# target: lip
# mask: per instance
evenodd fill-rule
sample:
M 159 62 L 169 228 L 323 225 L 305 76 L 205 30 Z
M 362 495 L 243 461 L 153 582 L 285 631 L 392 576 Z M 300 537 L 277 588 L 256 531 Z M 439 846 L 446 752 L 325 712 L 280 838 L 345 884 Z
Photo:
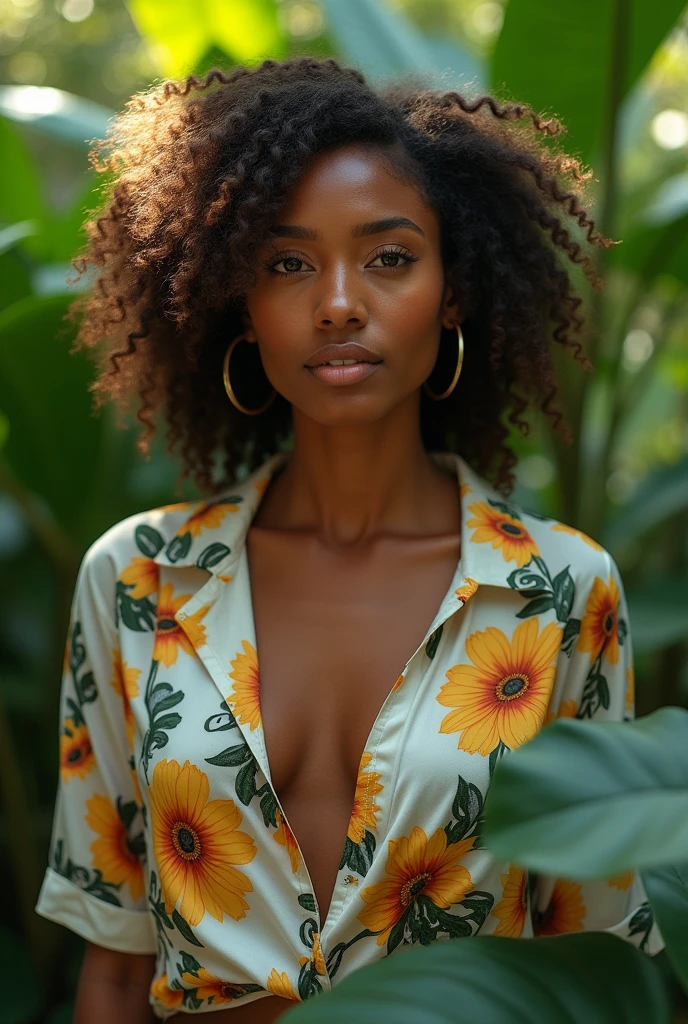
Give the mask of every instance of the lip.
M 337 386 L 359 382 L 372 374 L 381 364 L 381 362 L 361 362 L 346 366 L 338 366 L 320 365 L 308 368 L 310 374 L 319 381 L 326 384 Z
M 313 368 L 332 360 L 354 359 L 360 362 L 375 364 L 382 361 L 378 354 L 373 352 L 364 346 L 356 342 L 347 342 L 338 344 L 328 344 L 316 350 L 305 365 L 309 368 Z

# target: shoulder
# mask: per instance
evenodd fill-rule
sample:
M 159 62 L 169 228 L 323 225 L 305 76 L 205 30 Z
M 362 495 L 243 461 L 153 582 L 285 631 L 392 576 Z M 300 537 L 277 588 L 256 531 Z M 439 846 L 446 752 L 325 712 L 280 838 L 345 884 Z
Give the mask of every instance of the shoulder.
M 502 506 L 516 517 L 532 541 L 533 556 L 527 566 L 527 570 L 541 571 L 556 585 L 557 580 L 569 579 L 574 581 L 577 589 L 587 594 L 598 580 L 608 586 L 612 577 L 619 583 L 619 570 L 613 557 L 604 545 L 583 531 L 555 518 L 541 515 L 516 502 L 508 501 Z
M 168 545 L 193 515 L 195 510 L 204 505 L 200 499 L 161 506 L 134 513 L 111 525 L 88 546 L 83 555 L 79 572 L 80 577 L 93 586 L 113 587 L 124 571 L 144 562 L 153 563 L 158 553 Z

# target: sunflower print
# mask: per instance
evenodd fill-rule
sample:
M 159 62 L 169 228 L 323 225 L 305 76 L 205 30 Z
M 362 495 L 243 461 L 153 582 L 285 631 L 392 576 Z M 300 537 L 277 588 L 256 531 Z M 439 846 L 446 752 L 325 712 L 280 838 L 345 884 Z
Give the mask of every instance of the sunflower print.
M 227 514 L 239 511 L 239 505 L 232 503 L 220 502 L 215 504 L 209 503 L 202 503 L 198 507 L 179 529 L 178 535 L 182 535 L 188 532 L 194 537 L 199 537 L 204 530 L 214 530 L 218 528 Z
M 468 576 L 465 580 L 464 585 L 456 589 L 455 595 L 462 603 L 466 603 L 478 589 L 478 582 Z
M 395 682 L 392 687 L 392 692 L 398 689 L 402 685 L 404 678 L 404 673 L 401 673 Z
M 625 711 L 627 715 L 632 715 L 634 710 L 635 702 L 635 686 L 634 669 L 633 665 L 628 665 L 626 673 Z
M 409 837 L 388 840 L 388 855 L 386 865 L 387 879 L 361 890 L 360 896 L 367 906 L 356 916 L 364 926 L 374 932 L 380 932 L 376 941 L 379 947 L 386 943 L 392 929 L 415 899 L 423 892 L 438 908 L 447 909 L 453 904 L 461 901 L 473 887 L 470 873 L 461 861 L 472 848 L 477 837 L 473 836 L 448 846 L 446 833 L 443 828 L 438 828 L 429 839 L 421 826 L 414 826 Z
M 273 833 L 273 839 L 278 843 L 286 847 L 289 857 L 292 873 L 297 873 L 300 860 L 300 852 L 297 840 L 280 809 L 276 807 L 276 816 L 278 823 L 278 827 L 277 831 Z
M 278 973 L 274 967 L 266 982 L 265 988 L 273 994 L 282 998 L 300 1001 L 299 997 L 293 988 L 286 972 Z
M 193 927 L 208 913 L 221 923 L 226 913 L 236 921 L 246 916 L 249 905 L 243 894 L 254 890 L 251 880 L 235 866 L 250 863 L 257 851 L 252 836 L 238 830 L 243 815 L 232 799 L 209 800 L 209 781 L 207 775 L 187 759 L 182 767 L 175 760 L 161 760 L 155 767 L 150 788 L 150 804 L 155 858 L 159 866 L 161 886 L 168 915 L 181 902 L 180 914 Z
M 173 617 L 192 595 L 184 594 L 173 597 L 173 583 L 167 583 L 160 589 L 156 618 L 156 634 L 153 658 L 162 662 L 167 668 L 176 663 L 180 648 L 192 657 L 196 657 L 196 647 L 204 645 L 206 641 L 205 628 L 199 623 L 212 605 L 206 605 L 185 619 L 183 628 Z M 192 633 L 193 639 L 187 634 Z
M 375 829 L 377 825 L 376 813 L 382 808 L 374 802 L 375 796 L 383 790 L 384 786 L 378 782 L 381 772 L 370 772 L 366 770 L 372 758 L 372 753 L 364 752 L 359 766 L 352 812 L 348 827 L 347 835 L 352 842 L 357 844 L 363 841 L 367 829 Z
M 447 681 L 441 687 L 436 699 L 441 704 L 455 709 L 442 719 L 439 733 L 459 732 L 458 749 L 487 756 L 501 743 L 512 750 L 534 737 L 544 721 L 554 681 L 562 630 L 556 623 L 549 623 L 540 633 L 538 617 L 532 617 L 516 627 L 511 642 L 502 630 L 492 626 L 472 634 L 466 639 L 466 651 L 472 664 L 459 664 L 447 670 Z
M 85 724 L 76 726 L 72 717 L 64 720 L 63 730 L 60 734 L 60 775 L 62 780 L 67 783 L 76 776 L 83 780 L 95 766 L 95 757 L 92 747 L 90 735 Z
M 635 877 L 635 872 L 631 870 L 618 873 L 608 879 L 608 885 L 624 891 L 629 889 Z
M 177 1009 L 181 1004 L 184 994 L 183 990 L 170 988 L 167 973 L 165 972 L 155 979 L 150 986 L 150 995 L 158 1002 L 170 1009 Z
M 133 750 L 134 718 L 130 700 L 139 695 L 138 679 L 141 674 L 141 670 L 127 665 L 127 663 L 122 661 L 121 649 L 116 648 L 112 650 L 112 676 L 110 681 L 111 685 L 123 702 L 126 735 L 129 748 Z
M 500 877 L 503 891 L 503 899 L 492 909 L 492 914 L 499 919 L 499 924 L 495 929 L 493 934 L 507 937 L 518 938 L 522 933 L 527 915 L 528 906 L 527 899 L 527 875 L 525 871 L 516 865 L 511 865 L 508 872 Z
M 90 829 L 100 836 L 90 846 L 93 867 L 100 871 L 104 880 L 115 885 L 128 885 L 132 898 L 135 902 L 142 895 L 144 886 L 142 865 L 138 857 L 130 847 L 126 830 L 115 805 L 106 797 L 100 794 L 95 794 L 84 803 L 87 809 L 85 820 Z
M 321 946 L 319 933 L 315 930 L 312 935 L 313 941 L 313 946 L 311 956 L 303 956 L 299 958 L 299 964 L 302 966 L 310 961 L 312 961 L 318 974 L 323 975 L 327 974 L 326 966 Z
M 257 726 L 262 726 L 259 693 L 259 677 L 257 651 L 247 640 L 242 640 L 243 654 L 239 653 L 231 663 L 233 670 L 228 676 L 236 681 L 227 699 L 227 703 L 233 703 L 233 713 L 239 722 L 248 724 L 252 732 Z
M 585 916 L 585 907 L 583 902 L 581 884 L 563 879 L 556 879 L 549 905 L 544 912 L 534 914 L 533 927 L 536 936 L 551 936 L 575 932 L 582 930 Z
M 586 607 L 580 630 L 577 646 L 581 651 L 589 652 L 591 663 L 595 661 L 604 649 L 604 658 L 616 666 L 619 658 L 618 609 L 620 594 L 616 582 L 611 575 L 607 583 L 596 577 L 586 603 Z
M 193 973 L 186 971 L 182 971 L 182 978 L 196 989 L 195 998 L 202 1000 L 211 1000 L 213 1005 L 221 1003 L 230 1003 L 245 995 L 245 989 L 237 984 L 221 979 L 213 975 L 205 967 L 200 967 Z
M 603 546 L 583 532 L 572 527 L 561 523 L 557 523 L 550 528 L 555 531 L 564 532 L 568 534 L 577 536 L 595 550 L 600 551 L 604 550 Z
M 526 529 L 520 519 L 485 502 L 481 501 L 470 505 L 469 510 L 474 517 L 466 522 L 474 531 L 471 537 L 471 543 L 491 543 L 493 549 L 500 549 L 506 562 L 514 560 L 519 568 L 528 563 L 534 555 L 539 555 L 538 546 Z
M 128 566 L 123 569 L 120 575 L 121 582 L 132 588 L 129 592 L 129 597 L 137 600 L 141 600 L 157 592 L 159 580 L 159 571 L 158 566 L 152 559 L 141 556 L 133 556 Z
M 549 711 L 545 720 L 545 725 L 557 719 L 564 718 L 575 718 L 577 711 L 577 702 L 573 699 L 571 699 L 561 702 L 556 712 Z

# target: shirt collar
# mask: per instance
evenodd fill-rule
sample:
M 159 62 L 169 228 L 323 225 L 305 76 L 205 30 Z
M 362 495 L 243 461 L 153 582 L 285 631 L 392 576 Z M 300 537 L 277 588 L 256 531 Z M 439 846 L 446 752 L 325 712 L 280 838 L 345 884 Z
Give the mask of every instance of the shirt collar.
M 191 501 L 157 510 L 170 518 L 160 522 L 161 547 L 153 559 L 156 564 L 171 567 L 200 567 L 219 577 L 230 572 L 240 554 L 253 518 L 273 474 L 289 457 L 289 453 L 276 452 L 242 480 L 206 501 Z M 508 577 L 518 565 L 523 565 L 531 547 L 533 555 L 538 553 L 527 524 L 522 521 L 522 509 L 507 501 L 456 452 L 428 452 L 439 467 L 455 474 L 461 495 L 461 568 L 463 578 L 481 584 L 510 588 Z

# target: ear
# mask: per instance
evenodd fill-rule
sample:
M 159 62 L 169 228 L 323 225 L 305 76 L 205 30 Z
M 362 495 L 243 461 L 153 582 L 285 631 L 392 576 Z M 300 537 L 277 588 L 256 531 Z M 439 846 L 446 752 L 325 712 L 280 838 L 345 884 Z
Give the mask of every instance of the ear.
M 241 314 L 242 330 L 247 336 L 248 340 L 255 340 L 255 332 L 252 325 L 252 321 L 249 313 L 244 309 Z
M 445 276 L 445 286 L 442 301 L 441 309 L 443 326 L 446 328 L 454 328 L 462 322 L 463 318 L 463 312 L 459 305 L 456 285 L 449 274 Z

